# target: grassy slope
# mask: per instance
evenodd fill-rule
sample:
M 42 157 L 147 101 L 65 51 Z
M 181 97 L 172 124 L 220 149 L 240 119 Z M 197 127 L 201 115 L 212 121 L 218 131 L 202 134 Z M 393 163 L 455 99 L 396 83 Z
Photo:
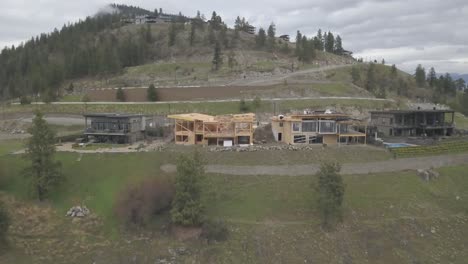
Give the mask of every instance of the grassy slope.
M 101 154 L 85 155 L 78 161 L 79 154 L 61 154 L 60 159 L 63 163 L 67 181 L 51 199 L 53 208 L 38 212 L 47 222 L 25 216 L 23 220 L 17 218 L 11 239 L 15 242 L 12 254 L 27 255 L 35 252 L 49 260 L 53 258 L 58 262 L 80 262 L 101 257 L 108 260 L 125 259 L 135 255 L 144 263 L 152 261 L 158 256 L 167 256 L 167 247 L 181 245 L 191 249 L 191 256 L 180 257 L 182 262 L 218 263 L 222 262 L 243 263 L 297 263 L 305 260 L 318 262 L 338 263 L 348 260 L 358 263 L 404 263 L 415 261 L 426 263 L 452 262 L 461 264 L 468 256 L 463 247 L 468 234 L 466 230 L 468 208 L 464 198 L 468 196 L 468 179 L 464 176 L 467 166 L 440 169 L 441 177 L 428 183 L 422 181 L 412 172 L 344 176 L 347 189 L 345 200 L 345 224 L 329 235 L 321 231 L 315 204 L 316 193 L 311 186 L 314 181 L 309 177 L 253 176 L 238 176 L 208 175 L 205 184 L 205 201 L 208 217 L 227 219 L 231 232 L 229 240 L 219 244 L 205 245 L 194 241 L 181 243 L 164 234 L 165 216 L 148 230 L 119 233 L 114 229 L 116 221 L 112 213 L 112 204 L 119 190 L 144 178 L 162 176 L 159 167 L 163 162 L 174 159 L 175 153 L 136 153 L 131 154 Z M 18 217 L 30 210 L 38 210 L 35 205 L 29 203 L 26 194 L 27 186 L 20 173 L 24 160 L 5 156 L 0 159 L 2 171 L 0 186 L 9 193 L 20 199 L 14 214 Z M 79 223 L 72 223 L 62 216 L 66 209 L 83 201 L 102 221 L 94 219 Z M 57 250 L 40 251 L 47 245 L 57 245 Z M 150 240 L 137 240 L 142 236 Z M 63 237 L 58 242 L 55 235 Z

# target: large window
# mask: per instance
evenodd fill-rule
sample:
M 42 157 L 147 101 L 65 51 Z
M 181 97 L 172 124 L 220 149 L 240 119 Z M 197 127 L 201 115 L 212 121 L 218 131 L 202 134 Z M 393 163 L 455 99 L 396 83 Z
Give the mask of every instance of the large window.
M 335 121 L 320 121 L 320 133 L 336 133 L 336 125 Z
M 323 137 L 321 136 L 309 136 L 309 144 L 319 144 L 323 143 Z
M 316 132 L 317 130 L 317 122 L 315 121 L 303 121 L 302 126 L 302 132 Z
M 301 130 L 301 123 L 299 122 L 293 122 L 292 124 L 292 128 L 294 132 L 300 132 Z
M 306 143 L 306 136 L 304 135 L 298 135 L 294 136 L 294 143 Z

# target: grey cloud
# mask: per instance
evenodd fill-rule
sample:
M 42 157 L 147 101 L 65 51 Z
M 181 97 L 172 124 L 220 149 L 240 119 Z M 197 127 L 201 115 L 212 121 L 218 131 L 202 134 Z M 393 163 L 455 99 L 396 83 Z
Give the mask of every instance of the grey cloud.
M 299 0 L 292 1 L 274 0 L 267 2 L 255 0 L 221 1 L 210 1 L 206 0 L 194 1 L 181 0 L 177 1 L 140 0 L 134 1 L 125 0 L 119 2 L 151 9 L 162 7 L 166 11 L 175 13 L 179 11 L 187 15 L 194 15 L 198 9 L 208 18 L 215 9 L 231 26 L 237 16 L 246 17 L 254 26 L 266 28 L 272 21 L 276 24 L 278 34 L 289 34 L 294 38 L 297 29 L 308 36 L 314 36 L 319 28 L 325 31 L 329 30 L 342 36 L 345 48 L 353 51 L 360 56 L 378 59 L 385 58 L 388 63 L 395 63 L 403 68 L 411 70 L 420 62 L 425 62 L 443 71 L 468 72 L 467 64 L 468 52 L 468 2 L 464 0 L 416 0 L 412 1 L 402 0 L 389 1 L 385 0 Z M 20 40 L 25 40 L 42 32 L 50 32 L 55 27 L 60 28 L 64 23 L 93 14 L 109 2 L 105 0 L 60 1 L 56 0 L 31 1 L 3 0 L 0 16 L 0 45 L 14 43 Z

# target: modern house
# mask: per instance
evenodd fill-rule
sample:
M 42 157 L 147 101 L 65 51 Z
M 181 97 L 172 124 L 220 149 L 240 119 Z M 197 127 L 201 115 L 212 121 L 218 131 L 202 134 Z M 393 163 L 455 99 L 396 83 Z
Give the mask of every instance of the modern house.
M 374 132 L 377 132 L 379 136 L 400 136 L 404 137 L 413 136 L 448 136 L 452 135 L 454 128 L 454 110 L 439 110 L 435 109 L 429 110 L 419 110 L 401 110 L 379 111 L 374 111 L 370 112 L 371 116 L 370 124 Z
M 289 42 L 290 40 L 290 36 L 288 35 L 283 35 L 279 36 L 280 39 L 284 41 Z
M 126 143 L 133 143 L 137 141 L 145 139 L 145 131 L 148 127 L 152 126 L 151 119 L 140 114 L 128 114 L 106 113 L 97 113 L 95 114 L 85 114 L 85 127 L 84 134 L 88 140 L 93 139 L 99 142 Z
M 250 113 L 246 114 L 242 114 L 214 116 L 196 113 L 189 113 L 187 114 L 183 114 L 169 115 L 167 118 L 174 119 L 175 123 L 174 128 L 175 144 L 194 145 L 194 144 L 207 145 L 218 145 L 223 146 L 242 145 L 253 144 L 253 137 L 255 118 L 255 114 Z
M 310 112 L 306 111 L 300 114 L 279 115 L 272 118 L 272 129 L 275 139 L 279 142 L 283 142 L 289 144 L 325 144 L 329 145 L 342 144 L 351 144 L 355 143 L 362 144 L 366 144 L 366 124 L 358 120 L 353 119 L 348 115 L 340 113 L 333 113 L 328 110 L 326 111 L 318 111 Z M 358 127 L 363 127 L 362 132 L 358 131 Z

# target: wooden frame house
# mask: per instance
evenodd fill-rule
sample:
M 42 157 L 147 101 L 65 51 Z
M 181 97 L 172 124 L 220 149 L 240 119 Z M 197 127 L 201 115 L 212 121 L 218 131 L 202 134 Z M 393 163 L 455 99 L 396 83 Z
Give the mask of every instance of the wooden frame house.
M 338 113 L 328 113 L 324 111 L 313 112 L 300 114 L 280 115 L 272 118 L 272 131 L 275 138 L 278 142 L 283 142 L 289 144 L 325 144 L 329 145 L 342 144 L 366 144 L 366 132 L 367 125 L 359 120 L 352 119 L 349 115 Z M 358 131 L 361 127 L 363 132 Z
M 230 115 L 214 116 L 196 113 L 190 113 L 188 114 L 182 114 L 170 115 L 167 117 L 174 120 L 174 135 L 176 144 L 192 145 L 196 144 L 205 145 L 218 145 L 223 146 L 242 145 L 253 144 L 253 137 L 255 118 L 255 114 L 254 113 Z

